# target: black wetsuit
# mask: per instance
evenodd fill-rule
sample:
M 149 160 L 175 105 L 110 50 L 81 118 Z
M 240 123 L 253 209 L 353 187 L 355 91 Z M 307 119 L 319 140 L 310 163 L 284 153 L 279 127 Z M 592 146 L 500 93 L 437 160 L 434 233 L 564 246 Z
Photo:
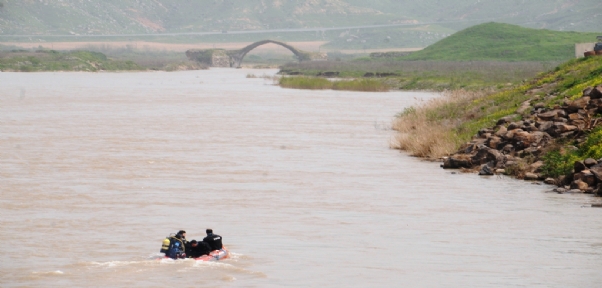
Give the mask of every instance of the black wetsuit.
M 204 255 L 209 255 L 209 254 L 212 250 L 210 246 L 207 243 L 203 242 L 197 242 L 197 246 L 196 247 L 192 247 L 191 245 L 188 246 L 186 252 L 187 257 L 192 258 L 198 258 Z
M 218 250 L 223 248 L 222 242 L 222 238 L 220 235 L 214 234 L 208 234 L 203 240 L 203 242 L 208 243 L 211 248 L 212 252 L 214 250 Z
M 197 248 L 196 247 L 192 247 L 192 244 L 189 242 L 188 241 L 185 245 L 185 251 L 186 257 L 191 258 L 195 258 L 197 257 L 192 257 L 194 253 L 193 251 Z

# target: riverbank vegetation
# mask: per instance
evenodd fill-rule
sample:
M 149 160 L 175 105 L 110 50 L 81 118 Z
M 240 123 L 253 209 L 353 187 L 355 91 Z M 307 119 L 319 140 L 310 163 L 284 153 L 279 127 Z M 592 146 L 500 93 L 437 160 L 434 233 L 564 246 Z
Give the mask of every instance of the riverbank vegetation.
M 324 78 L 297 76 L 293 76 L 291 77 L 281 77 L 279 81 L 279 85 L 284 88 L 307 89 L 317 90 L 320 89 L 345 90 L 352 91 L 375 92 L 380 92 L 389 91 L 390 88 L 384 82 L 373 79 L 363 79 L 341 80 L 331 81 Z
M 43 49 L 39 49 L 34 51 L 22 49 L 12 49 L 8 50 L 0 51 L 0 71 L 29 72 L 52 71 L 87 71 L 91 72 L 102 71 L 133 71 L 156 70 L 170 71 L 207 69 L 207 67 L 199 63 L 186 60 L 183 56 L 175 57 L 171 57 L 164 55 L 154 55 L 160 52 L 139 53 L 134 51 L 120 50 L 112 50 L 113 54 L 110 58 L 104 53 L 86 50 L 64 51 L 59 51 Z
M 106 70 L 110 71 L 123 70 L 143 70 L 142 67 L 131 61 L 114 61 L 107 58 L 104 54 L 96 52 L 84 51 L 61 52 L 52 50 L 38 50 L 33 52 L 25 50 L 11 50 L 13 51 L 0 52 L 0 71 L 30 72 L 45 71 L 93 71 Z
M 499 118 L 508 116 L 519 117 L 517 113 L 525 101 L 536 101 L 545 107 L 552 107 L 559 104 L 565 99 L 575 99 L 580 96 L 581 91 L 587 87 L 602 83 L 602 56 L 572 60 L 559 66 L 547 73 L 543 73 L 528 82 L 495 92 L 485 90 L 477 91 L 460 90 L 444 93 L 442 97 L 433 99 L 407 109 L 400 114 L 394 123 L 393 128 L 403 133 L 398 137 L 394 147 L 406 150 L 416 156 L 431 158 L 438 158 L 449 155 L 457 150 L 461 144 L 465 143 L 482 128 L 493 126 Z M 446 131 L 437 141 L 438 145 L 433 145 L 434 142 L 425 137 L 431 130 Z
M 591 57 L 568 61 L 552 70 L 520 85 L 492 93 L 459 90 L 406 109 L 399 114 L 393 125 L 399 132 L 391 147 L 406 150 L 413 155 L 432 159 L 446 157 L 444 168 L 460 168 L 481 169 L 480 173 L 487 175 L 496 169 L 503 173 L 532 180 L 545 179 L 547 183 L 569 186 L 574 189 L 602 194 L 602 187 L 594 187 L 592 183 L 602 183 L 602 169 L 599 176 L 595 169 L 602 168 L 602 74 L 602 57 Z
M 482 89 L 484 87 L 502 87 L 514 84 L 536 76 L 539 72 L 551 69 L 560 63 L 558 62 L 510 62 L 488 61 L 455 62 L 449 61 L 390 61 L 382 60 L 328 61 L 314 62 L 289 63 L 281 67 L 280 74 L 289 75 L 319 76 L 333 74 L 342 78 L 361 78 L 372 79 L 385 83 L 393 89 L 410 90 L 432 90 L 437 91 L 461 89 L 470 90 Z

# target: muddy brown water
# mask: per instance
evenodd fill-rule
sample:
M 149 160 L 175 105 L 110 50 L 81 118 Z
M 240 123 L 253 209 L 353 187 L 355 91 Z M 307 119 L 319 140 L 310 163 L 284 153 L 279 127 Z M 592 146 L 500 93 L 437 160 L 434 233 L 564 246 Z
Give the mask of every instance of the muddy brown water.
M 161 73 L 0 73 L 0 254 L 0 286 L 191 287 L 279 287 L 284 286 L 433 287 L 598 287 L 602 277 L 602 209 L 580 207 L 597 201 L 590 196 L 547 193 L 550 187 L 505 178 L 453 174 L 438 168 L 439 164 L 424 162 L 389 148 L 391 117 L 420 98 L 431 98 L 436 94 L 408 92 L 370 93 L 288 90 L 271 85 L 271 80 L 245 78 L 246 73 L 273 74 L 274 70 L 214 69 L 207 71 Z M 201 239 L 207 226 L 222 236 L 233 257 L 222 262 L 158 261 L 161 240 L 168 234 L 186 228 L 189 239 Z

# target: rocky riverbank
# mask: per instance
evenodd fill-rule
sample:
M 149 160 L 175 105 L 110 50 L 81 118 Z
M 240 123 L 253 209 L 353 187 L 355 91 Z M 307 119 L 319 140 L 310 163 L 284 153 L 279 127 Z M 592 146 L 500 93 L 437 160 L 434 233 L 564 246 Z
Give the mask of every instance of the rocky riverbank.
M 562 192 L 590 193 L 602 197 L 602 159 L 578 159 L 574 162 L 572 171 L 559 175 L 554 175 L 550 171 L 549 159 L 544 158 L 555 149 L 576 149 L 581 144 L 586 142 L 590 133 L 602 125 L 602 84 L 584 89 L 581 97 L 573 100 L 567 99 L 551 107 L 545 104 L 546 100 L 555 99 L 559 95 L 536 95 L 521 104 L 515 114 L 499 119 L 495 126 L 482 129 L 467 143 L 451 156 L 444 158 L 443 169 L 459 168 L 471 171 L 479 171 L 479 175 L 509 174 L 527 180 L 541 181 L 559 186 L 555 191 Z M 540 87 L 529 92 L 535 94 L 547 90 L 554 90 L 547 87 Z

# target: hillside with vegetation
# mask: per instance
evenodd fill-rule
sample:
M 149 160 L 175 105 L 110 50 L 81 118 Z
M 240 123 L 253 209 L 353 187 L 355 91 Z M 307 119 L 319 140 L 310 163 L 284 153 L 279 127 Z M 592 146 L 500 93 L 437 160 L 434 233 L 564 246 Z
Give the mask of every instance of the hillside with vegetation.
M 194 70 L 207 69 L 207 67 L 197 62 L 183 61 L 178 58 L 170 58 L 165 55 L 160 55 L 166 58 L 165 61 L 149 61 L 148 57 L 152 57 L 154 55 L 144 55 L 124 54 L 122 59 L 115 59 L 108 57 L 102 53 L 90 51 L 70 51 L 38 50 L 34 51 L 26 50 L 14 50 L 0 51 L 0 71 L 5 72 L 31 72 L 54 71 L 80 71 L 87 72 L 110 71 L 126 71 L 159 70 L 171 71 L 182 70 Z
M 14 50 L 0 53 L 0 71 L 7 72 L 13 71 L 16 72 L 56 71 L 90 71 L 92 72 L 102 70 L 144 70 L 140 66 L 130 61 L 114 61 L 109 59 L 102 53 L 86 51 L 75 51 L 66 53 L 50 50 L 40 50 L 33 52 L 25 50 Z
M 574 43 L 596 42 L 596 36 L 602 33 L 564 32 L 541 29 L 533 29 L 507 24 L 493 22 L 477 25 L 460 31 L 422 50 L 408 55 L 404 60 L 466 61 L 484 61 L 488 60 L 501 61 L 565 61 L 574 57 Z
M 572 60 L 521 85 L 493 93 L 484 91 L 476 92 L 456 91 L 448 93 L 444 96 L 404 110 L 394 124 L 394 128 L 400 132 L 393 146 L 420 157 L 437 158 L 445 157 L 444 168 L 460 168 L 478 171 L 482 175 L 507 174 L 530 180 L 544 180 L 548 183 L 563 186 L 559 193 L 570 189 L 574 192 L 602 193 L 602 57 L 597 56 Z
M 0 0 L 0 35 L 20 34 L 91 35 L 116 34 L 251 30 L 396 24 L 438 23 L 442 26 L 457 30 L 489 20 L 523 25 L 528 27 L 570 31 L 598 31 L 602 12 L 602 2 L 595 0 L 533 0 L 529 1 L 517 0 L 503 1 L 483 0 L 479 1 L 467 0 L 440 1 L 436 0 L 413 1 L 407 0 L 392 1 L 388 0 L 361 1 L 357 0 L 252 0 L 244 1 L 222 0 L 156 0 L 152 1 L 122 0 L 89 1 L 73 0 L 53 1 L 49 0 Z
M 485 88 L 502 88 L 506 86 L 519 83 L 574 57 L 574 44 L 581 42 L 594 42 L 598 33 L 576 32 L 566 32 L 525 28 L 515 25 L 499 23 L 486 23 L 464 29 L 420 51 L 405 53 L 375 53 L 368 57 L 352 59 L 338 59 L 334 53 L 328 62 L 313 62 L 289 63 L 281 67 L 280 74 L 310 76 L 333 75 L 350 78 L 367 77 L 380 79 L 394 89 L 403 89 L 407 90 L 426 89 L 433 90 L 460 89 L 477 90 Z

